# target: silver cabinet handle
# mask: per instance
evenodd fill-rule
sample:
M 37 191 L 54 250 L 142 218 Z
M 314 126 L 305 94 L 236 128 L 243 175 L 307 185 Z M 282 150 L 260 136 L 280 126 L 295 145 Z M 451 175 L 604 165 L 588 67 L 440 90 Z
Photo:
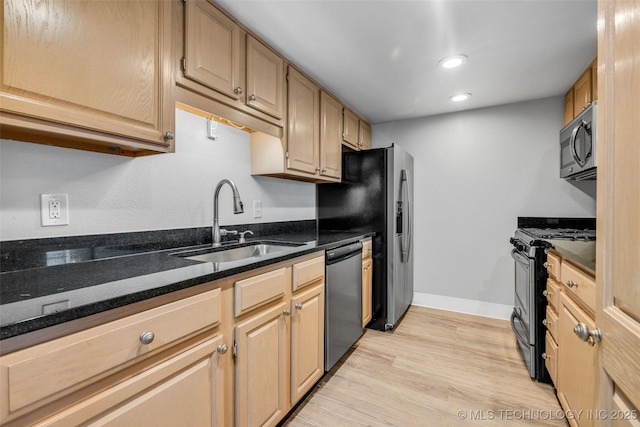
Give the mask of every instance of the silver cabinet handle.
M 291 315 L 291 310 L 289 309 L 285 309 L 284 311 L 283 309 L 283 313 L 286 317 L 287 316 Z
M 553 322 L 546 320 L 548 319 L 543 319 L 542 322 L 543 325 L 548 328 L 552 323 Z
M 551 359 L 551 356 L 545 353 L 541 353 L 543 354 L 541 355 L 544 360 Z
M 165 131 L 164 138 L 166 140 L 173 140 L 174 138 L 174 134 L 171 132 L 167 131 L 166 133 Z
M 552 292 L 547 291 L 549 290 L 544 290 L 543 292 L 543 296 L 548 297 L 552 295 Z
M 326 173 L 327 171 L 326 167 L 325 169 L 324 167 L 321 171 L 322 173 Z
M 303 308 L 303 304 L 299 303 L 297 303 L 296 305 L 295 303 L 295 308 L 298 310 L 302 310 Z
M 545 268 L 549 269 L 553 267 L 553 264 L 552 264 L 548 262 L 544 262 L 543 265 Z
M 226 344 L 221 344 L 217 347 L 217 351 L 221 354 L 225 354 L 227 352 L 228 348 Z
M 594 346 L 596 342 L 600 341 L 602 337 L 601 332 L 598 328 L 592 329 L 594 330 L 589 330 L 586 324 L 580 322 L 573 328 L 573 332 L 577 335 L 579 339 L 588 343 L 589 345 Z
M 571 280 L 568 280 L 566 283 L 566 285 L 570 288 L 578 286 L 578 283 L 575 282 Z
M 154 333 L 150 331 L 145 331 L 147 332 L 143 332 L 139 337 L 139 340 L 142 344 L 147 345 L 154 341 L 155 335 Z
M 256 100 L 256 96 L 253 94 L 248 97 L 249 101 L 254 101 Z
M 240 87 L 238 87 L 234 89 L 234 92 L 237 94 L 241 94 L 242 92 L 242 88 Z

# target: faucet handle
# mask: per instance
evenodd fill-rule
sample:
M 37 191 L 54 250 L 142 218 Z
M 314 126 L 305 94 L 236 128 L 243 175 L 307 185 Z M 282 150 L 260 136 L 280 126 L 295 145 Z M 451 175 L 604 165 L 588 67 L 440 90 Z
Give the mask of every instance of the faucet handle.
M 238 231 L 236 230 L 232 230 L 220 229 L 220 234 L 221 236 L 232 235 L 237 235 L 238 233 Z
M 245 238 L 245 234 L 250 233 L 248 234 L 254 235 L 254 233 L 250 230 L 245 230 L 244 232 L 240 232 L 239 234 L 240 236 L 239 243 L 243 243 L 246 242 Z

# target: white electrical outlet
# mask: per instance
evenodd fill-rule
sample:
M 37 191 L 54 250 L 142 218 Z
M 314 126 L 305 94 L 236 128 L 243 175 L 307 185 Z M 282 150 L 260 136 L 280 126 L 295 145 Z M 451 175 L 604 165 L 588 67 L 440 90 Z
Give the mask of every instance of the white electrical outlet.
M 262 202 L 260 201 L 253 201 L 253 217 L 256 218 L 261 218 L 262 216 Z
M 68 194 L 64 193 L 57 194 L 41 194 L 41 222 L 42 226 L 52 226 L 67 225 L 69 224 L 68 209 Z
M 215 140 L 218 138 L 217 129 L 217 122 L 210 118 L 208 119 L 207 120 L 207 137 L 211 139 Z

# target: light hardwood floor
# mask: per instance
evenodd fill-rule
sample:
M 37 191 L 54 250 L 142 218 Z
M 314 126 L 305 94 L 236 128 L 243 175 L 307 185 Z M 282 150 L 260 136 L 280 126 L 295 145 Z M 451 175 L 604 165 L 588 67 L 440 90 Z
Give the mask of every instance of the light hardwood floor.
M 532 381 L 518 352 L 516 340 L 507 321 L 412 306 L 393 333 L 367 330 L 348 356 L 325 377 L 284 425 L 289 427 L 330 426 L 496 426 L 568 426 L 551 386 Z

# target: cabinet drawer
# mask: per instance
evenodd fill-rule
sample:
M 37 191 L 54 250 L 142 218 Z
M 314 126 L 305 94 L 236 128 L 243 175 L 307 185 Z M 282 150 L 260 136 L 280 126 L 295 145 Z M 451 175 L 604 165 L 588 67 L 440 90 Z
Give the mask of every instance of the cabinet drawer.
M 553 308 L 557 313 L 559 305 L 559 297 L 561 290 L 561 284 L 557 281 L 551 278 L 547 279 L 546 296 L 548 302 Z
M 547 255 L 547 260 L 544 265 L 546 267 L 549 274 L 551 276 L 557 280 L 560 280 L 561 266 L 561 259 L 556 255 L 550 252 Z
M 141 360 L 151 353 L 195 332 L 217 325 L 221 318 L 221 297 L 220 288 L 210 291 L 121 319 L 4 356 L 0 359 L 1 379 L 1 422 L 9 415 L 37 402 L 33 409 L 56 398 L 60 397 L 116 372 L 118 367 L 124 368 L 124 364 Z M 149 344 L 142 344 L 141 334 L 152 331 L 154 338 Z
M 292 288 L 293 292 L 303 287 L 314 283 L 323 278 L 325 270 L 325 260 L 324 255 L 316 258 L 293 265 Z
M 552 336 L 554 340 L 558 341 L 558 316 L 557 311 L 553 310 L 551 306 L 547 306 L 546 314 L 545 325 L 548 331 Z
M 287 268 L 281 268 L 276 270 L 265 273 L 246 279 L 235 282 L 234 288 L 235 302 L 234 312 L 236 317 L 276 299 L 284 295 L 286 289 L 287 279 L 286 274 Z
M 548 371 L 550 376 L 553 383 L 557 386 L 557 362 L 558 346 L 549 332 L 547 332 L 545 336 L 545 352 L 544 356 L 545 360 L 545 365 Z
M 88 425 L 156 426 L 161 425 L 223 426 L 222 407 L 217 403 L 215 393 L 222 393 L 222 374 L 219 359 L 221 355 L 215 350 L 224 341 L 220 335 L 187 350 L 106 390 L 64 410 L 34 425 L 41 427 L 62 427 Z
M 363 242 L 362 253 L 362 257 L 364 258 L 368 258 L 372 257 L 372 240 L 368 240 Z
M 561 273 L 562 281 L 570 291 L 574 294 L 591 309 L 595 310 L 595 281 L 593 278 L 579 270 L 575 267 L 568 263 L 564 262 L 561 267 Z

